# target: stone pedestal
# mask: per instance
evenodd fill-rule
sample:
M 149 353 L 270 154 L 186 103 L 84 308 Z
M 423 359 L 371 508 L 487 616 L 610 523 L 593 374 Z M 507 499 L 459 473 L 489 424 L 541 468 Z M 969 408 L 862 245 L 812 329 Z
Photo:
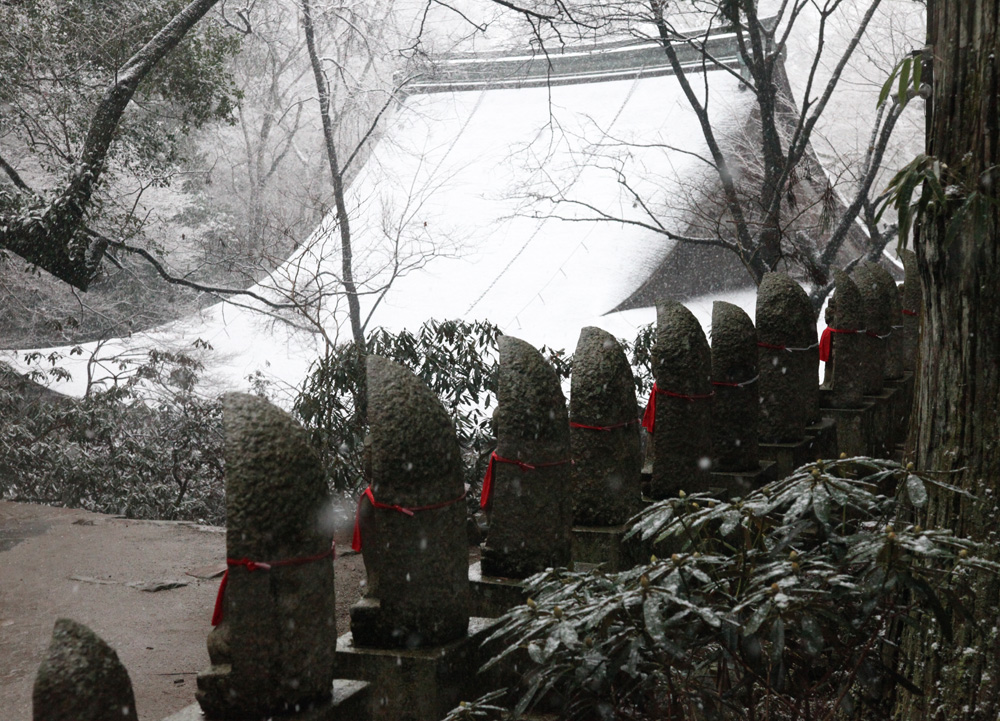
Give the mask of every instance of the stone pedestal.
M 486 575 L 482 573 L 481 562 L 477 562 L 469 566 L 470 608 L 470 612 L 474 617 L 497 618 L 513 606 L 524 603 L 527 598 L 522 580 Z
M 776 466 L 776 476 L 780 479 L 792 474 L 796 469 L 805 464 L 816 460 L 815 440 L 811 435 L 793 443 L 763 443 L 759 444 L 761 459 L 773 462 Z
M 710 491 L 715 498 L 726 501 L 738 497 L 745 497 L 749 492 L 758 488 L 779 478 L 777 462 L 769 461 L 760 461 L 756 470 L 746 471 L 720 472 L 713 471 L 711 474 Z
M 821 417 L 819 420 L 806 426 L 806 436 L 812 439 L 812 449 L 815 453 L 814 459 L 833 459 L 838 457 L 840 452 L 838 441 L 836 420 L 829 417 Z
M 890 417 L 896 431 L 897 443 L 904 441 L 908 432 L 911 412 L 913 403 L 915 386 L 915 376 L 914 372 L 906 371 L 901 379 L 895 380 L 887 380 L 885 384 L 887 388 L 895 389 L 896 393 Z
M 616 526 L 573 526 L 573 558 L 575 570 L 582 570 L 581 564 L 591 565 L 607 572 L 618 572 L 634 566 L 634 553 L 630 553 L 630 544 L 625 544 L 624 537 L 631 527 L 628 523 Z
M 295 713 L 281 716 L 282 721 L 369 721 L 369 710 L 370 684 L 364 681 L 354 680 L 334 679 L 330 699 Z M 168 717 L 162 721 L 213 721 L 204 715 L 199 705 L 195 703 Z M 259 721 L 260 717 L 229 717 L 227 721 Z
M 895 419 L 896 410 L 898 403 L 898 390 L 891 387 L 886 386 L 877 394 L 864 396 L 865 402 L 872 402 L 874 412 L 872 435 L 870 436 L 868 453 L 874 457 L 887 458 L 892 455 L 899 434 Z
M 823 416 L 834 420 L 837 428 L 838 454 L 842 453 L 849 457 L 864 455 L 870 455 L 872 444 L 872 438 L 875 432 L 875 402 L 869 398 L 865 398 L 860 408 L 838 408 L 820 407 Z M 821 405 L 826 397 L 826 391 L 821 391 Z
M 486 689 L 475 678 L 484 660 L 481 644 L 496 628 L 496 620 L 472 617 L 469 624 L 469 635 L 441 646 L 410 650 L 355 647 L 351 633 L 340 636 L 336 646 L 336 664 L 338 675 L 369 682 L 370 686 L 367 712 L 369 721 L 437 721 L 462 701 L 477 698 Z

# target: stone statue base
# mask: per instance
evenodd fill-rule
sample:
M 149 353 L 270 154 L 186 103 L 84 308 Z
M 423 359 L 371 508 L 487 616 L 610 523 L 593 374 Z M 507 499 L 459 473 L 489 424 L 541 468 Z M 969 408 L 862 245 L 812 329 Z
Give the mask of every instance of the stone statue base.
M 824 406 L 825 395 L 828 391 L 821 391 L 821 412 L 823 416 L 834 419 L 837 427 L 838 456 L 842 453 L 849 457 L 864 455 L 870 455 L 873 444 L 872 440 L 876 431 L 875 419 L 876 415 L 876 399 L 871 397 L 865 397 L 861 407 L 850 409 L 830 408 Z
M 776 478 L 784 478 L 790 475 L 798 468 L 807 463 L 813 462 L 819 458 L 815 441 L 812 436 L 805 436 L 801 440 L 790 443 L 759 443 L 759 454 L 762 460 L 773 461 L 776 465 Z
M 745 497 L 749 492 L 778 479 L 778 465 L 774 461 L 760 460 L 757 470 L 727 472 L 715 471 L 711 472 L 711 486 L 708 491 L 719 500 L 727 501 L 737 497 Z
M 369 712 L 369 697 L 371 692 L 369 684 L 365 681 L 334 679 L 331 698 L 299 712 L 281 716 L 282 721 L 367 721 Z M 162 721 L 214 721 L 212 717 L 205 716 L 199 704 L 195 703 L 168 717 Z M 227 717 L 228 721 L 259 721 L 265 718 L 271 718 L 269 713 L 254 716 Z
M 901 379 L 893 380 L 885 380 L 885 388 L 895 390 L 892 407 L 890 414 L 891 421 L 896 431 L 896 444 L 905 442 L 906 437 L 909 427 L 909 422 L 914 399 L 915 379 L 914 373 L 906 371 Z
M 836 421 L 829 417 L 821 417 L 818 421 L 806 426 L 806 435 L 814 440 L 812 449 L 815 453 L 815 459 L 834 459 L 838 457 L 840 452 L 839 448 Z
M 624 537 L 631 527 L 628 523 L 616 526 L 574 526 L 572 530 L 573 536 L 573 559 L 576 570 L 582 570 L 581 564 L 591 565 L 607 572 L 619 572 L 635 565 L 635 549 L 630 548 L 632 544 L 626 543 Z
M 480 644 L 496 629 L 496 620 L 472 617 L 469 623 L 469 635 L 445 645 L 412 650 L 375 648 L 355 646 L 351 632 L 339 637 L 336 648 L 336 666 L 338 675 L 365 681 L 370 684 L 371 691 L 368 698 L 367 717 L 370 721 L 398 721 L 403 718 L 418 721 L 437 721 L 462 701 L 471 701 L 481 695 L 485 688 L 477 679 L 478 668 L 486 661 Z
M 898 438 L 900 434 L 896 422 L 896 408 L 898 404 L 898 389 L 886 385 L 880 393 L 872 395 L 864 395 L 864 401 L 873 403 L 874 423 L 872 435 L 869 440 L 868 454 L 880 458 L 887 458 L 891 456 Z
M 472 616 L 488 618 L 495 618 L 500 616 L 512 607 L 524 603 L 527 598 L 522 580 L 487 575 L 483 574 L 480 561 L 469 566 L 470 604 L 470 612 Z

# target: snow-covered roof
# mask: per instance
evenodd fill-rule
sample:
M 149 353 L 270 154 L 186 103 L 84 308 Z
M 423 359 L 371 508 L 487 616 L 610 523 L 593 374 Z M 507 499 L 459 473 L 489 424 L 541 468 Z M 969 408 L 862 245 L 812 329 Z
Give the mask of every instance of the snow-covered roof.
M 633 293 L 669 253 L 674 243 L 642 226 L 588 219 L 601 214 L 648 221 L 633 192 L 656 203 L 658 221 L 681 232 L 685 226 L 687 189 L 705 181 L 707 148 L 695 115 L 674 76 L 645 74 L 638 68 L 629 76 L 615 69 L 613 80 L 516 88 L 442 89 L 407 97 L 348 190 L 348 203 L 364 316 L 372 312 L 370 327 L 415 328 L 428 319 L 487 319 L 533 344 L 572 350 L 582 326 L 597 325 L 621 337 L 632 337 L 637 327 L 655 319 L 651 307 L 609 313 Z M 296 387 L 323 346 L 319 337 L 233 303 L 221 303 L 199 314 L 154 330 L 105 343 L 99 353 L 105 358 L 163 344 L 193 352 L 196 338 L 213 346 L 200 352 L 213 388 L 243 388 L 253 373 Z M 340 277 L 339 235 L 330 217 L 270 280 L 276 285 L 306 293 Z M 706 94 L 709 117 L 715 127 L 744 125 L 752 110 L 752 95 L 741 90 L 738 74 L 719 70 L 698 77 L 698 91 Z M 347 338 L 346 305 L 341 296 L 329 298 L 314 315 L 332 337 Z M 74 378 L 54 385 L 59 391 L 82 394 L 90 345 L 83 354 L 62 361 Z M 396 256 L 414 269 L 397 279 L 373 309 Z M 737 303 L 753 315 L 753 289 L 713 296 Z M 688 302 L 707 330 L 710 323 L 712 297 Z M 793 89 L 803 93 L 803 70 L 792 55 L 786 63 Z M 808 32 L 788 49 L 804 53 L 809 41 Z M 544 199 L 555 193 L 572 202 L 554 205 Z M 10 352 L 6 359 L 24 369 L 20 353 Z M 266 282 L 258 290 L 280 297 Z

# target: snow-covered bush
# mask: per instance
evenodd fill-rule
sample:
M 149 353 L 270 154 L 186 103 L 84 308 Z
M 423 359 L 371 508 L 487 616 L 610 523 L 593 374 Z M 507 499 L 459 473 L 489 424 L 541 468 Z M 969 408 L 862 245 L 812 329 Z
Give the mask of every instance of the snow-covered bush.
M 201 398 L 194 390 L 199 364 L 183 354 L 153 352 L 137 366 L 129 369 L 128 377 L 108 387 L 92 388 L 83 399 L 40 397 L 28 399 L 14 383 L 0 385 L 0 499 L 70 507 L 137 518 L 188 520 L 222 524 L 225 520 L 221 406 L 218 400 Z M 157 391 L 153 402 L 149 401 L 151 388 Z
M 918 628 L 943 643 L 951 642 L 952 617 L 959 613 L 971 622 L 968 583 L 976 571 L 998 572 L 1000 566 L 977 556 L 977 545 L 943 528 L 922 528 L 908 522 L 914 509 L 927 502 L 928 493 L 964 493 L 888 461 L 855 458 L 813 463 L 734 502 L 721 502 L 700 494 L 685 494 L 653 504 L 634 519 L 633 538 L 663 557 L 618 574 L 551 569 L 528 579 L 530 601 L 508 612 L 490 642 L 502 650 L 487 666 L 502 664 L 515 654 L 525 681 L 507 699 L 515 716 L 535 707 L 555 706 L 561 717 L 596 719 L 754 719 L 887 718 L 894 688 L 913 686 L 900 673 L 903 652 L 894 641 L 903 626 Z M 455 709 L 449 718 L 496 718 L 504 715 L 495 696 Z

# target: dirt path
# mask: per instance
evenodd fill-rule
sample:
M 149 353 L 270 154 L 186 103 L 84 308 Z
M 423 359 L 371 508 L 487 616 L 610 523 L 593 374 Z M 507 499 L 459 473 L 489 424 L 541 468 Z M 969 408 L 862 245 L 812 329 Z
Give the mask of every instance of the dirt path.
M 131 676 L 140 721 L 157 721 L 193 702 L 196 674 L 209 664 L 205 642 L 217 590 L 225 552 L 225 529 L 188 523 L 128 520 L 77 510 L 0 502 L 0 716 L 6 721 L 30 721 L 33 679 L 49 642 L 53 624 L 58 617 L 68 617 L 88 625 L 116 650 Z M 359 597 L 364 571 L 360 555 L 342 555 L 336 562 L 337 622 L 341 634 L 348 629 L 348 607 Z M 161 585 L 175 580 L 187 585 L 153 592 L 141 590 L 143 584 Z M 339 550 L 349 547 L 350 527 L 338 529 L 336 539 Z

